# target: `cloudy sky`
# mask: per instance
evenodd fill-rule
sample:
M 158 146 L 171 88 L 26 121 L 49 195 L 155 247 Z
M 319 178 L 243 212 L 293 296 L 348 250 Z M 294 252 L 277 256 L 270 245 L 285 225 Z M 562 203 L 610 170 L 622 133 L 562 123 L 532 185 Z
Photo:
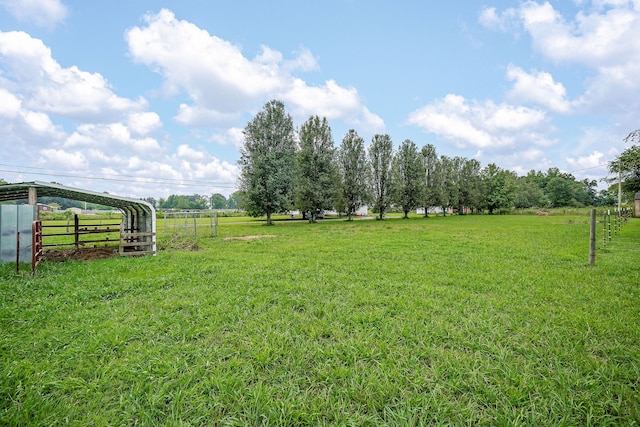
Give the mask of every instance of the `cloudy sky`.
M 579 178 L 599 179 L 606 175 L 606 163 L 626 148 L 622 138 L 640 126 L 640 0 L 507 1 L 503 0 L 433 2 L 429 1 L 329 0 L 323 2 L 194 0 L 181 2 L 142 0 L 90 2 L 79 0 L 0 0 L 0 177 L 10 182 L 42 180 L 130 197 L 166 197 L 171 194 L 229 194 L 235 191 L 243 126 L 271 99 L 283 100 L 297 127 L 313 114 L 329 119 L 336 146 L 351 127 L 369 142 L 375 133 L 388 133 L 396 145 L 409 138 L 419 146 L 434 144 L 441 155 L 475 158 L 522 174 L 555 166 Z

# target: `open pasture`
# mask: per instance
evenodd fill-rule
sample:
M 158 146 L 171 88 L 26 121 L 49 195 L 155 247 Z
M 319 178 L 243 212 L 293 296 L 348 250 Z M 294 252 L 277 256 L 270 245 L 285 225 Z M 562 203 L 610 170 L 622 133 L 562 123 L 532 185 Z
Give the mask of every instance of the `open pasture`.
M 161 250 L 156 257 L 107 259 L 90 262 L 42 263 L 36 277 L 15 273 L 10 265 L 0 266 L 0 424 L 7 425 L 434 425 L 634 425 L 640 420 L 640 220 L 631 220 L 605 249 L 598 251 L 596 266 L 588 267 L 589 229 L 587 216 L 457 216 L 367 221 L 282 222 L 271 228 L 256 222 L 221 223 L 216 238 L 202 234 L 196 251 L 176 250 L 159 235 Z M 275 236 L 236 241 L 224 238 L 259 235 Z

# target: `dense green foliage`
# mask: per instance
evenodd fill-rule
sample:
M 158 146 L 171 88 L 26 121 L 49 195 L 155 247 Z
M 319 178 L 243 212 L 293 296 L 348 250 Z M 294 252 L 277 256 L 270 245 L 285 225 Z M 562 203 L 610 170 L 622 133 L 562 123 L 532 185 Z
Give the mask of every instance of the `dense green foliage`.
M 400 146 L 392 162 L 392 180 L 393 185 L 392 192 L 395 204 L 403 211 L 405 219 L 408 217 L 408 213 L 416 209 L 424 198 L 422 193 L 424 188 L 423 181 L 422 159 L 415 143 L 410 140 L 405 140 Z
M 395 151 L 390 135 L 374 135 L 366 156 L 363 155 L 363 141 L 352 128 L 347 134 L 337 154 L 333 156 L 333 141 L 328 121 L 315 116 L 303 124 L 299 132 L 296 167 L 267 167 L 249 155 L 264 159 L 267 148 L 272 149 L 279 143 L 289 148 L 293 130 L 280 101 L 272 101 L 266 105 L 277 106 L 278 118 L 287 117 L 284 136 L 269 132 L 280 127 L 273 119 L 265 120 L 265 112 L 259 113 L 245 129 L 245 145 L 240 163 L 242 168 L 241 187 L 242 198 L 250 214 L 257 216 L 267 213 L 265 201 L 278 200 L 269 210 L 273 213 L 298 208 L 313 221 L 315 214 L 326 209 L 334 209 L 351 216 L 356 209 L 366 203 L 373 202 L 372 209 L 381 220 L 390 208 L 400 209 L 407 215 L 416 208 L 423 207 L 425 216 L 436 207 L 445 213 L 453 208 L 459 213 L 487 211 L 493 213 L 512 209 L 599 206 L 612 203 L 611 191 L 596 192 L 597 182 L 593 180 L 577 181 L 573 175 L 552 167 L 546 172 L 532 170 L 524 177 L 493 164 L 483 167 L 477 160 L 460 157 L 438 156 L 436 148 L 429 143 L 420 149 L 413 141 L 406 140 Z M 270 182 L 287 183 L 278 191 L 265 192 L 264 188 Z M 288 182 L 285 178 L 286 173 L 295 184 L 295 199 L 290 201 Z M 261 140 L 262 149 L 250 148 Z M 283 162 L 290 157 L 286 155 L 277 158 Z M 256 128 L 257 132 L 249 132 L 249 128 Z
M 244 209 L 252 216 L 266 215 L 267 223 L 271 225 L 271 215 L 289 209 L 293 203 L 294 177 L 296 164 L 295 145 L 295 132 L 292 118 L 285 110 L 284 103 L 272 99 L 244 128 L 244 144 L 241 150 L 241 157 L 239 161 L 241 172 L 239 186 L 245 194 L 243 199 Z
M 617 157 L 615 161 L 611 162 L 609 168 L 611 172 L 622 175 L 623 181 L 623 190 L 632 198 L 636 192 L 640 192 L 640 129 L 632 132 L 625 138 L 625 142 L 629 142 L 634 145 L 625 150 Z
M 428 144 L 421 149 L 422 169 L 424 171 L 423 192 L 423 199 L 421 206 L 424 210 L 425 217 L 429 216 L 429 208 L 440 205 L 438 196 L 439 178 L 437 171 L 438 158 L 435 146 Z
M 487 166 L 482 172 L 482 176 L 485 187 L 485 205 L 490 214 L 497 210 L 508 208 L 512 206 L 514 193 L 512 185 L 515 184 L 515 177 L 511 172 L 504 170 L 492 163 Z
M 206 196 L 196 194 L 191 195 L 171 195 L 166 199 L 161 198 L 155 207 L 162 209 L 176 209 L 180 210 L 207 209 L 210 205 Z
M 304 123 L 299 131 L 300 147 L 297 153 L 297 158 L 294 184 L 295 192 L 295 206 L 304 212 L 309 212 L 309 221 L 315 222 L 318 214 L 325 210 L 333 208 L 337 191 L 338 175 L 333 140 L 330 128 L 326 119 L 321 119 L 317 116 L 313 116 Z
M 375 134 L 368 151 L 369 162 L 371 166 L 372 175 L 371 179 L 372 183 L 373 197 L 373 210 L 378 213 L 378 218 L 382 219 L 386 211 L 390 206 L 392 202 L 392 178 L 393 144 L 389 135 L 385 135 Z
M 631 220 L 597 258 L 595 267 L 586 266 L 589 230 L 585 216 L 491 216 L 485 215 L 378 221 L 324 221 L 313 226 L 298 221 L 267 228 L 256 221 L 223 224 L 218 239 L 200 238 L 198 252 L 175 250 L 161 238 L 165 249 L 155 257 L 41 264 L 37 275 L 14 274 L 12 265 L 0 265 L 0 425 L 361 425 L 634 425 L 640 422 L 639 372 L 640 351 L 640 265 L 627 255 L 640 246 L 640 220 Z M 222 238 L 267 234 L 276 237 L 241 241 Z
M 364 139 L 359 136 L 355 130 L 350 129 L 344 137 L 338 150 L 337 157 L 340 182 L 338 202 L 336 207 L 347 214 L 349 221 L 356 211 L 361 207 L 367 204 L 371 198 L 370 185 L 371 170 L 368 161 L 364 144 Z

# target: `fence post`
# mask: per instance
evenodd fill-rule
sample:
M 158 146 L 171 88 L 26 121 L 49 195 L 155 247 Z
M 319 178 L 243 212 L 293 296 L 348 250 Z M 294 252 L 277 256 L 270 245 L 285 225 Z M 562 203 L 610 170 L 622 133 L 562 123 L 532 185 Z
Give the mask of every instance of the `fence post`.
M 19 273 L 20 245 L 20 231 L 17 231 L 16 250 L 16 273 Z
M 596 209 L 592 209 L 590 217 L 590 241 L 589 262 L 590 266 L 595 264 L 596 250 Z
M 37 266 L 39 263 L 43 255 L 42 236 L 42 225 L 40 220 L 32 221 L 32 275 L 36 276 L 35 275 Z
M 77 214 L 74 214 L 74 238 L 75 248 L 79 250 L 79 218 Z
M 194 238 L 198 239 L 197 238 L 197 220 L 196 216 L 197 214 L 195 211 L 193 214 L 194 236 Z

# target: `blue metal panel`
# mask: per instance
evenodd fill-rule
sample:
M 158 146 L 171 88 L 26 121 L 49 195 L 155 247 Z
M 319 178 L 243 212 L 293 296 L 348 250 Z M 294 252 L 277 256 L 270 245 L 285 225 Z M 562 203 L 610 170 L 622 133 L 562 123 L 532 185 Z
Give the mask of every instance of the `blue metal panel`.
M 17 233 L 20 232 L 20 262 L 31 262 L 32 227 L 32 223 L 35 219 L 36 213 L 36 207 L 29 205 L 0 205 L 0 262 L 15 262 L 16 258 L 17 240 Z

